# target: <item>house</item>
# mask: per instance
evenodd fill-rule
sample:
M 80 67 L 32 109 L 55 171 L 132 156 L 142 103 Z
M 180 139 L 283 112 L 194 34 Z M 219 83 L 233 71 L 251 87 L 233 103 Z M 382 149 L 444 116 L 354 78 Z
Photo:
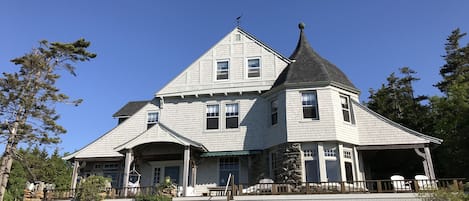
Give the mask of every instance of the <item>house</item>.
M 112 186 L 117 188 L 130 186 L 129 177 L 138 172 L 141 176 L 138 181 L 140 186 L 157 186 L 167 176 L 186 191 L 188 186 L 194 187 L 199 194 L 207 191 L 207 187 L 225 185 L 229 174 L 234 175 L 235 183 L 246 184 L 256 183 L 262 178 L 270 178 L 277 182 L 293 181 L 298 182 L 343 181 L 363 181 L 367 179 L 389 179 L 390 175 L 406 170 L 406 165 L 401 161 L 417 161 L 420 165 L 409 174 L 423 174 L 435 179 L 430 150 L 430 144 L 439 144 L 443 141 L 406 128 L 376 113 L 359 103 L 359 91 L 340 69 L 314 51 L 307 40 L 304 25 L 300 24 L 299 40 L 293 53 L 288 59 L 241 28 L 236 27 L 204 54 L 154 95 L 154 99 L 146 101 L 133 101 L 126 104 L 112 116 L 118 120 L 117 126 L 86 146 L 65 158 L 74 163 L 72 188 L 76 187 L 77 180 L 91 175 L 101 175 L 112 178 Z M 287 171 L 294 171 L 297 177 L 288 176 Z

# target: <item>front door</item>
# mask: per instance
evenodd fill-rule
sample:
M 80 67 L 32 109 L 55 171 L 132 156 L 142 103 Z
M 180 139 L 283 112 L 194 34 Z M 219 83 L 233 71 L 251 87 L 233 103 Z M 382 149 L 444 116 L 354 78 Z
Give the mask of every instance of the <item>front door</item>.
M 319 182 L 319 176 L 318 165 L 317 160 L 307 160 L 306 162 L 305 160 L 306 177 L 306 181 L 309 182 Z

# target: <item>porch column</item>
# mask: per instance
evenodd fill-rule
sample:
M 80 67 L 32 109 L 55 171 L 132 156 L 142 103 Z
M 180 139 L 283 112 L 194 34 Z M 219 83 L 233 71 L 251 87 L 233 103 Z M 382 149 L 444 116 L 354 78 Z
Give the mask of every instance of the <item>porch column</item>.
M 127 151 L 126 149 L 125 158 L 124 174 L 123 183 L 124 193 L 124 197 L 128 196 L 127 195 L 127 189 L 126 189 L 128 186 L 130 170 L 131 163 L 133 159 L 133 154 L 131 149 L 128 149 Z
M 343 144 L 339 143 L 338 146 L 338 162 L 339 160 L 340 173 L 341 181 L 345 181 L 347 180 L 346 176 L 345 165 L 344 159 Z
M 366 179 L 363 176 L 363 162 L 360 156 L 360 160 L 359 157 L 358 152 L 355 146 L 353 146 L 353 160 L 355 172 L 356 178 L 355 176 L 355 180 L 359 181 L 363 181 Z
M 187 190 L 188 182 L 190 158 L 190 146 L 185 146 L 184 153 L 184 159 L 183 176 L 183 196 L 187 196 Z
M 197 183 L 196 184 L 197 174 L 197 165 L 194 161 L 192 164 L 192 177 L 191 179 L 192 185 L 195 189 L 195 187 Z
M 428 175 L 430 179 L 436 179 L 435 172 L 434 174 L 434 169 L 432 161 L 432 159 L 429 147 L 427 146 L 425 146 L 424 148 L 426 163 L 427 161 L 427 166 L 429 175 Z
M 320 179 L 321 182 L 327 182 L 327 176 L 325 160 L 324 155 L 324 149 L 322 141 L 317 144 L 318 163 L 319 167 Z
M 77 181 L 79 168 L 79 161 L 75 160 L 74 161 L 73 166 L 72 181 L 71 185 L 71 189 L 76 189 L 77 185 Z

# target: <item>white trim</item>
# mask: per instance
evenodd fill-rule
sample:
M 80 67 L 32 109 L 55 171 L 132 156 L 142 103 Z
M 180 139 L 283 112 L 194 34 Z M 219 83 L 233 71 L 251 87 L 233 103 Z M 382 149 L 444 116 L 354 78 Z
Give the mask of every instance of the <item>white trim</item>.
M 226 59 L 214 59 L 213 78 L 214 82 L 218 82 L 229 81 L 231 77 L 231 62 L 229 58 L 224 58 Z M 228 64 L 228 70 L 227 74 L 228 78 L 226 79 L 217 79 L 218 73 L 218 63 L 220 62 L 227 62 Z
M 260 56 L 255 56 L 251 57 L 246 57 L 244 63 L 244 78 L 250 80 L 254 80 L 263 78 L 262 77 L 263 67 L 262 62 L 262 57 Z M 258 65 L 259 72 L 259 76 L 255 77 L 249 77 L 249 60 L 255 60 L 253 59 L 258 59 L 259 61 L 259 67 Z

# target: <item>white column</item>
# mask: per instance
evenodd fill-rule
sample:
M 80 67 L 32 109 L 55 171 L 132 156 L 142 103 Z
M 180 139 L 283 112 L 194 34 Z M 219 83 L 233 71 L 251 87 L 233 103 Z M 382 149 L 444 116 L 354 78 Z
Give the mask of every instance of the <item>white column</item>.
M 196 180 L 197 182 L 197 164 L 195 163 L 193 163 L 192 168 L 192 185 L 195 189 L 195 187 L 197 183 Z
M 189 171 L 190 153 L 190 146 L 185 146 L 184 153 L 184 159 L 183 176 L 183 195 L 186 196 L 187 196 L 187 191 L 188 181 Z
M 77 181 L 79 168 L 79 161 L 75 160 L 74 161 L 73 166 L 72 181 L 71 185 L 71 189 L 76 189 L 77 185 Z
M 317 144 L 318 163 L 319 167 L 320 179 L 321 182 L 327 182 L 327 181 L 326 162 L 324 156 L 324 149 L 322 141 Z
M 436 179 L 435 172 L 434 174 L 434 169 L 432 161 L 432 159 L 429 147 L 427 145 L 424 149 L 426 162 L 427 162 L 427 166 L 429 175 L 426 175 L 431 179 Z
M 353 159 L 355 174 L 355 178 L 353 179 L 359 181 L 363 181 L 366 179 L 363 176 L 363 164 L 362 160 L 359 160 L 359 157 L 358 152 L 355 146 L 353 146 Z
M 345 181 L 347 180 L 346 176 L 345 165 L 344 159 L 343 144 L 339 143 L 338 146 L 338 151 L 339 153 L 337 154 L 338 158 L 337 159 L 339 163 L 340 171 L 341 181 Z
M 133 154 L 131 149 L 128 149 L 125 154 L 125 160 L 124 173 L 123 184 L 124 192 L 124 196 L 127 196 L 127 189 L 126 189 L 128 186 L 130 170 L 131 163 L 133 159 Z

